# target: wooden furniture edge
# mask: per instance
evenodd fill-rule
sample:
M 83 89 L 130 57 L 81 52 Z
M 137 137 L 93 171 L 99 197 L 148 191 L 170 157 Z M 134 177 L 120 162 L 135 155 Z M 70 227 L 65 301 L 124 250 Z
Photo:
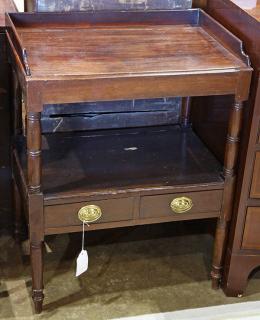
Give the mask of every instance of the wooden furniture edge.
M 234 55 L 240 59 L 244 62 L 246 66 L 250 67 L 251 65 L 249 56 L 245 53 L 243 46 L 243 42 L 239 38 L 234 35 L 227 29 L 216 20 L 204 11 L 202 9 L 198 9 L 200 13 L 200 15 L 199 24 L 204 27 L 209 34 L 215 38 L 225 47 L 232 51 Z M 214 32 L 217 30 L 219 32 Z
M 155 224 L 180 221 L 194 220 L 207 219 L 218 218 L 221 212 L 218 211 L 214 211 L 210 212 L 207 212 L 207 214 L 203 213 L 199 213 L 193 214 L 193 216 L 191 219 L 191 215 L 175 216 L 170 217 L 148 218 L 143 218 L 128 220 L 117 222 L 109 222 L 89 225 L 87 231 L 107 229 L 134 226 L 151 224 Z M 66 233 L 71 233 L 78 232 L 82 231 L 82 225 L 76 226 L 77 225 L 72 226 L 50 227 L 45 227 L 45 233 L 46 235 Z
M 27 52 L 25 48 L 23 46 L 20 38 L 18 32 L 17 34 L 16 28 L 11 18 L 12 14 L 6 13 L 5 17 L 6 19 L 6 33 L 9 45 L 11 46 L 13 50 L 16 54 L 16 59 L 19 65 L 22 65 L 23 69 L 24 72 L 26 76 L 30 76 L 31 72 L 29 66 L 27 56 Z

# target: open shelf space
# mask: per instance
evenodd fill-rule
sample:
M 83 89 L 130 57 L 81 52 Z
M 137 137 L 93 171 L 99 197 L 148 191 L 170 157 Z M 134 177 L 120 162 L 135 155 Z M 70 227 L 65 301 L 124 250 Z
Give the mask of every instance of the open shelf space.
M 212 188 L 213 183 L 222 188 L 224 182 L 221 176 L 222 166 L 191 129 L 181 129 L 179 125 L 167 126 L 101 131 L 67 134 L 50 134 L 43 136 L 43 192 L 46 198 L 80 194 L 92 195 L 99 193 L 110 193 L 114 190 L 137 192 L 155 189 L 170 189 L 176 186 L 200 186 Z M 23 149 L 22 154 L 22 163 L 25 164 L 25 153 Z

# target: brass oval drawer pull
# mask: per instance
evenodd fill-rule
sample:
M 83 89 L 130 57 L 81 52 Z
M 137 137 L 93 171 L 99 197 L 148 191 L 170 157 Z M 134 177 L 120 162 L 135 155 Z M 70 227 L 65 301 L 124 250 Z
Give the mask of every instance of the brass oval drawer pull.
M 89 205 L 82 207 L 78 212 L 78 219 L 85 223 L 91 223 L 96 221 L 101 218 L 102 214 L 102 211 L 100 207 L 96 205 Z
M 192 199 L 191 199 L 187 197 L 179 197 L 174 199 L 173 199 L 170 205 L 171 208 L 173 212 L 178 213 L 183 213 L 189 211 L 193 206 L 193 204 Z

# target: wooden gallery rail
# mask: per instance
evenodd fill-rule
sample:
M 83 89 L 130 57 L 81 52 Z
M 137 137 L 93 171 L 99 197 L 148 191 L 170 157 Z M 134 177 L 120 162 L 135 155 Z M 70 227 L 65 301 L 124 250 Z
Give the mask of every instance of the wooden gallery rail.
M 202 11 L 195 9 L 183 11 L 112 12 L 52 13 L 23 13 L 6 15 L 8 37 L 17 90 L 21 92 L 24 100 L 23 107 L 17 105 L 14 111 L 17 122 L 24 115 L 23 135 L 18 129 L 13 146 L 13 175 L 16 187 L 17 226 L 19 221 L 21 197 L 29 227 L 34 302 L 37 313 L 42 312 L 43 294 L 43 274 L 42 247 L 45 235 L 81 231 L 81 222 L 78 215 L 79 210 L 90 223 L 90 230 L 183 220 L 218 217 L 212 272 L 213 287 L 217 289 L 221 276 L 222 260 L 227 232 L 232 210 L 243 103 L 248 97 L 251 75 L 248 57 L 243 53 L 241 41 Z M 43 135 L 41 131 L 41 112 L 46 104 L 70 103 L 86 101 L 106 101 L 183 96 L 183 108 L 178 125 L 127 129 L 107 130 L 92 132 L 54 133 Z M 190 96 L 233 95 L 234 100 L 230 115 L 224 166 L 219 162 L 193 131 L 189 123 Z

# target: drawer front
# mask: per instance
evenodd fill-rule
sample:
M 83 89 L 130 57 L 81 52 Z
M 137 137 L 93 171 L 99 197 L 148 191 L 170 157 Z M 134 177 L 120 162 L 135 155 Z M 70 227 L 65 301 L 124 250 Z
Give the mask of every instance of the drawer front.
M 242 244 L 242 248 L 245 249 L 255 249 L 260 250 L 260 207 L 251 207 L 247 209 L 247 212 L 245 225 Z
M 141 202 L 140 214 L 142 218 L 150 218 L 169 217 L 175 215 L 190 215 L 200 213 L 207 213 L 220 212 L 221 208 L 222 200 L 223 190 L 215 190 L 211 191 L 207 191 L 186 193 L 182 194 L 182 193 L 169 194 L 152 196 L 146 196 L 142 197 Z M 178 213 L 174 212 L 171 206 L 172 201 L 177 198 L 187 197 L 192 200 L 192 208 L 182 213 Z
M 46 206 L 44 210 L 45 222 L 45 228 L 68 226 L 76 226 L 82 223 L 78 217 L 78 211 L 83 207 L 89 205 L 95 205 L 101 208 L 102 214 L 100 218 L 93 223 L 103 223 L 108 222 L 129 220 L 133 218 L 134 200 L 133 196 L 128 198 L 113 199 L 107 200 L 102 200 L 69 204 Z
M 260 198 L 260 152 L 257 152 L 256 154 L 254 166 L 252 182 L 251 186 L 250 197 L 255 198 Z

